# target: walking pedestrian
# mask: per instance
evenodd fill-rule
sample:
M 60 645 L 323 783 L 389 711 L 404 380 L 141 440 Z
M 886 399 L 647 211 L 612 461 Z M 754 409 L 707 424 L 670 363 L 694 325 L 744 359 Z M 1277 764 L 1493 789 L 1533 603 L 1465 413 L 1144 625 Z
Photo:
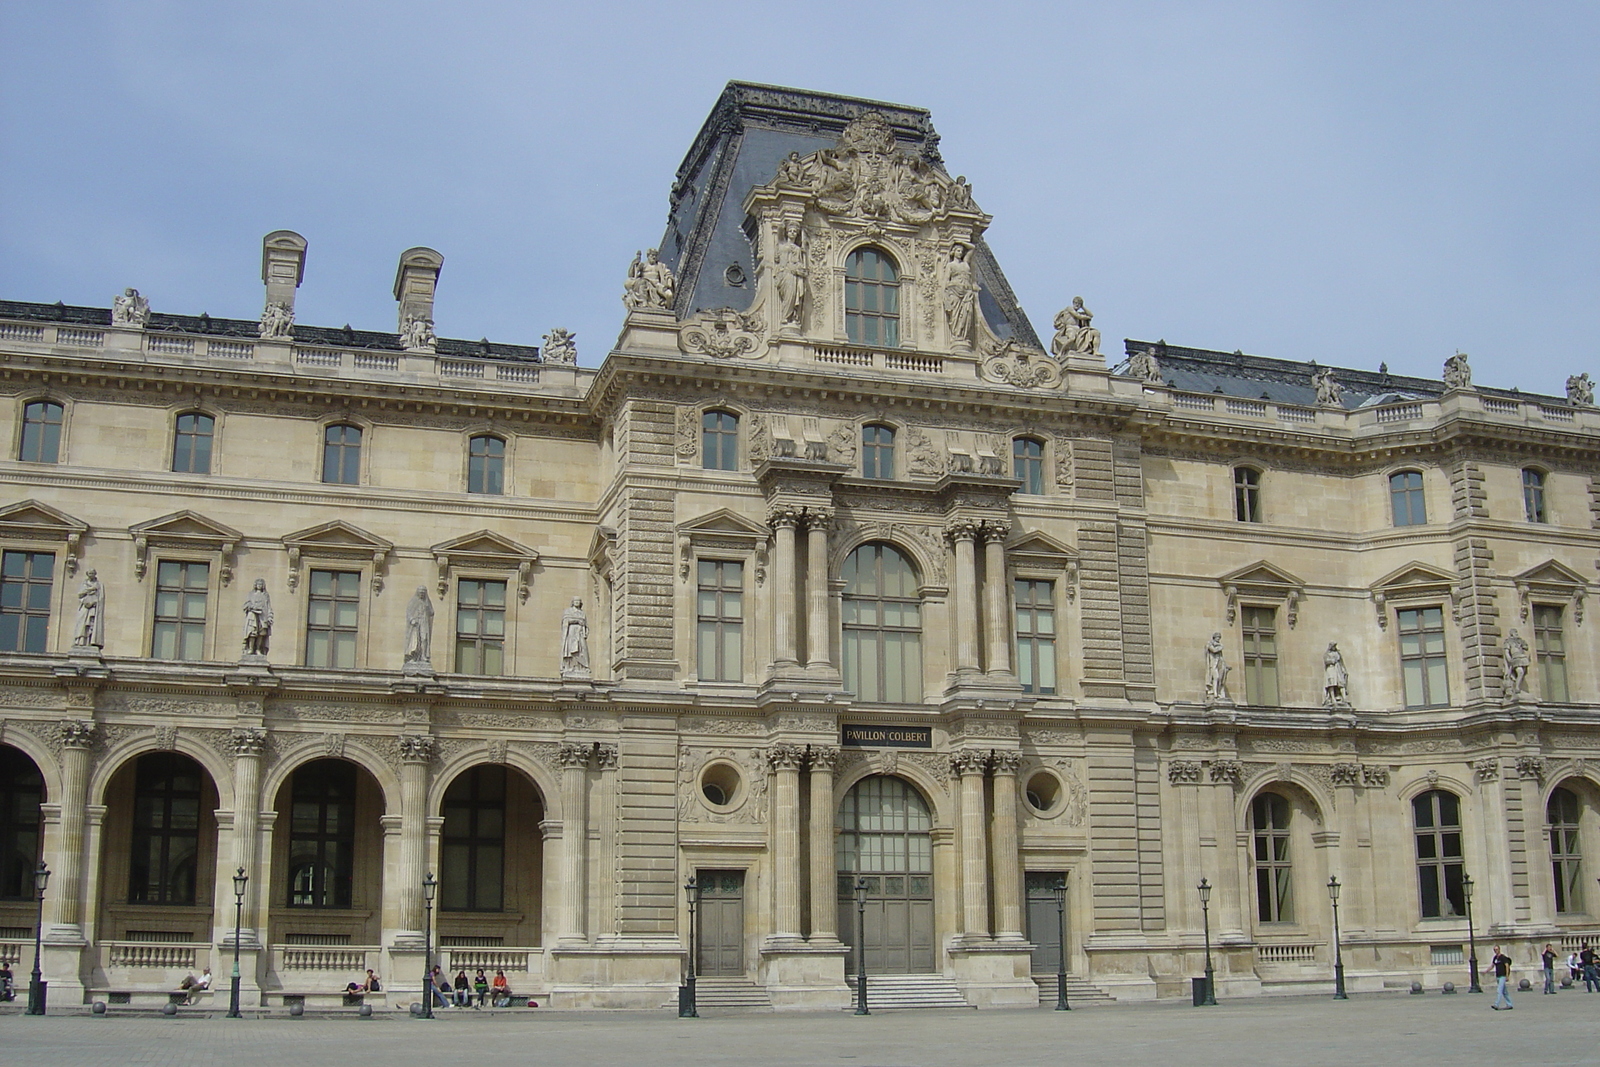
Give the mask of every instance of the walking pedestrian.
M 1552 945 L 1547 943 L 1541 954 L 1541 959 L 1544 978 L 1544 994 L 1553 995 L 1557 992 L 1555 987 L 1554 968 L 1557 955 Z
M 1493 1010 L 1500 1010 L 1503 1001 L 1506 1010 L 1510 1010 L 1514 1007 L 1508 993 L 1508 985 L 1512 960 L 1500 950 L 1500 946 L 1495 946 L 1492 961 L 1492 965 L 1496 981 L 1497 995 L 1492 1006 Z

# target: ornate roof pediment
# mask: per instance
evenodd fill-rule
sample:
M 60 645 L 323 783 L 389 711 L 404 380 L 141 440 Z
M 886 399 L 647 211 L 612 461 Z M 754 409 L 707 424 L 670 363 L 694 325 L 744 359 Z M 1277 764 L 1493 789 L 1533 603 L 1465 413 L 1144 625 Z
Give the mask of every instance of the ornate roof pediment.
M 1571 600 L 1574 622 L 1581 624 L 1588 583 L 1582 575 L 1556 560 L 1552 559 L 1513 576 L 1513 583 L 1518 595 L 1520 618 L 1525 622 L 1529 619 L 1532 599 L 1551 600 Z
M 430 550 L 434 557 L 438 570 L 437 584 L 439 595 L 444 596 L 448 589 L 449 574 L 451 567 L 474 566 L 505 570 L 515 569 L 518 576 L 518 597 L 525 602 L 529 596 L 531 567 L 540 559 L 536 551 L 491 530 L 485 529 L 436 544 Z
M 1285 602 L 1287 609 L 1287 620 L 1291 630 L 1297 624 L 1299 599 L 1304 595 L 1305 582 L 1296 576 L 1263 560 L 1228 573 L 1218 578 L 1226 597 L 1226 619 L 1230 625 L 1236 620 L 1239 596 Z
M 336 519 L 280 537 L 288 552 L 290 568 L 288 585 L 292 592 L 298 585 L 302 557 L 308 555 L 321 559 L 372 561 L 372 587 L 374 594 L 380 593 L 383 587 L 382 570 L 393 547 L 393 543 L 340 519 Z
M 239 531 L 190 510 L 184 510 L 128 527 L 135 541 L 135 576 L 142 581 L 148 565 L 148 549 L 152 545 L 220 552 L 222 558 L 220 574 L 223 586 L 231 582 L 233 556 L 243 536 Z
M 0 508 L 0 538 L 64 542 L 66 546 L 65 567 L 69 576 L 75 573 L 78 560 L 78 551 L 82 536 L 90 529 L 86 523 L 46 504 L 28 499 Z
M 1457 577 L 1454 573 L 1428 564 L 1414 561 L 1394 570 L 1373 584 L 1370 589 L 1380 627 L 1386 629 L 1388 621 L 1387 603 L 1394 600 L 1413 601 L 1413 600 L 1446 598 L 1450 601 L 1452 617 L 1459 621 L 1459 610 L 1455 588 Z

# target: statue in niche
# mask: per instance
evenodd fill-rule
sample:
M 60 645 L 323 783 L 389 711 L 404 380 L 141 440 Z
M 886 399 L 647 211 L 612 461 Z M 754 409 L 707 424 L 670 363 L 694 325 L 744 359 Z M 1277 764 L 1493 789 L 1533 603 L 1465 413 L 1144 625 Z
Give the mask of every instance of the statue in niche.
M 1446 360 L 1443 369 L 1443 379 L 1447 389 L 1463 389 L 1470 388 L 1472 383 L 1472 376 L 1468 358 L 1465 353 L 1458 352 Z
M 629 266 L 623 301 L 628 310 L 645 309 L 671 309 L 675 291 L 675 278 L 670 268 L 659 261 L 659 251 L 652 248 L 642 257 L 637 251 L 635 258 Z
M 400 334 L 401 346 L 408 351 L 430 351 L 434 349 L 436 342 L 433 320 L 425 317 L 408 314 Z
M 1163 374 L 1154 349 L 1147 347 L 1128 358 L 1127 374 L 1149 384 L 1163 384 Z
M 583 600 L 574 596 L 568 609 L 563 612 L 561 632 L 561 673 L 563 677 L 588 677 L 590 672 L 588 638 L 588 621 L 582 608 Z
M 252 590 L 246 597 L 243 607 L 244 618 L 243 651 L 246 657 L 264 657 L 268 654 L 270 637 L 274 618 L 270 599 L 264 579 L 258 578 L 254 581 Z
M 408 672 L 423 671 L 431 673 L 431 646 L 434 612 L 426 587 L 418 586 L 413 597 L 407 604 L 405 618 L 404 670 Z
M 808 286 L 808 272 L 805 251 L 802 244 L 802 231 L 798 222 L 788 221 L 783 223 L 774 256 L 775 286 L 782 326 L 802 326 Z
M 264 308 L 259 325 L 259 336 L 264 339 L 292 339 L 292 328 L 294 320 L 293 310 L 287 303 L 280 301 L 269 301 Z
M 104 649 L 104 609 L 103 588 L 98 579 L 96 570 L 90 567 L 78 594 L 78 604 L 74 622 L 72 648 L 77 649 Z
M 1578 406 L 1594 406 L 1594 384 L 1588 372 L 1579 375 L 1569 376 L 1566 380 L 1566 396 L 1569 403 Z
M 114 297 L 112 312 L 112 324 L 143 327 L 147 324 L 150 315 L 149 302 L 134 288 L 126 288 L 122 294 Z
M 1342 656 L 1335 642 L 1329 642 L 1324 658 L 1324 688 L 1325 692 L 1323 706 L 1332 709 L 1351 707 L 1348 697 L 1348 674 Z
M 1506 699 L 1515 699 L 1520 694 L 1526 691 L 1526 681 L 1530 663 L 1529 647 L 1526 641 L 1520 637 L 1517 630 L 1512 629 L 1503 644 L 1503 694 Z
M 1334 378 L 1332 368 L 1323 368 L 1313 375 L 1312 382 L 1316 392 L 1316 400 L 1318 405 L 1329 406 L 1342 406 L 1342 386 Z
M 966 243 L 958 242 L 952 246 L 946 270 L 946 280 L 944 294 L 944 306 L 951 338 L 958 345 L 970 345 L 977 288 L 973 280 L 972 268 L 968 260 L 970 248 Z
M 1205 701 L 1208 705 L 1233 703 L 1227 692 L 1226 678 L 1231 669 L 1224 661 L 1224 652 L 1222 638 L 1220 632 L 1214 632 L 1205 648 Z
M 563 328 L 557 327 L 543 337 L 544 343 L 541 353 L 543 361 L 550 364 L 575 364 L 577 360 L 575 341 L 575 334 Z
M 1073 297 L 1072 305 L 1058 313 L 1054 320 L 1056 334 L 1052 342 L 1052 351 L 1059 359 L 1074 355 L 1100 355 L 1101 332 L 1091 326 L 1093 314 L 1086 308 L 1082 296 Z

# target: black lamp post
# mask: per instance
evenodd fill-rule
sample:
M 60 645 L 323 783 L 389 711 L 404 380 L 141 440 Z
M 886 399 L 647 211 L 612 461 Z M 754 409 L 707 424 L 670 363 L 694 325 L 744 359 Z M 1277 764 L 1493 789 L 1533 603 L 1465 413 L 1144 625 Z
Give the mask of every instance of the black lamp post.
M 696 999 L 696 958 L 698 947 L 696 919 L 696 913 L 700 889 L 696 877 L 691 876 L 684 885 L 688 908 L 689 942 L 686 953 L 687 965 L 684 985 L 680 988 L 679 1009 L 679 1018 L 698 1018 Z
M 865 912 L 868 882 L 864 876 L 858 876 L 853 888 L 855 896 L 858 916 L 856 953 L 857 957 L 857 1002 L 855 1015 L 871 1015 L 868 1004 L 867 971 L 865 956 Z
M 28 1006 L 26 1014 L 41 1016 L 46 1015 L 46 999 L 47 987 L 42 979 L 41 966 L 43 905 L 47 883 L 51 873 L 45 863 L 41 860 L 34 874 L 34 883 L 37 899 L 37 914 L 34 962 L 30 981 Z
M 1202 906 L 1205 944 L 1205 990 L 1199 1006 L 1216 1006 L 1214 990 L 1214 972 L 1209 935 L 1209 901 L 1212 889 L 1206 878 L 1202 878 L 1197 888 Z
M 423 983 L 424 1005 L 422 1017 L 428 1019 L 434 1019 L 433 1009 L 435 993 L 433 985 L 431 956 L 432 910 L 438 883 L 432 872 L 428 872 L 422 883 L 422 891 L 425 910 L 424 935 L 424 976 Z
M 1057 978 L 1057 1002 L 1054 1010 L 1061 1011 L 1070 1010 L 1066 988 L 1066 961 L 1067 943 L 1065 921 L 1065 906 L 1068 874 L 1064 873 L 1060 881 L 1053 887 L 1056 900 L 1058 916 L 1058 946 L 1059 950 Z
M 1330 876 L 1328 889 L 1332 905 L 1333 923 L 1333 938 L 1335 954 L 1335 986 L 1334 999 L 1348 999 L 1346 991 L 1339 930 L 1338 907 L 1341 886 L 1336 876 Z
M 231 1018 L 241 1018 L 240 1005 L 241 976 L 240 959 L 240 940 L 242 924 L 242 906 L 249 878 L 244 867 L 239 867 L 232 879 L 236 900 L 236 918 L 233 951 L 233 963 L 231 976 L 230 1007 L 226 1017 Z
M 1475 933 L 1472 914 L 1472 897 L 1474 884 L 1470 876 L 1463 874 L 1462 887 L 1469 930 L 1469 993 L 1483 993 L 1479 979 L 1478 962 L 1475 945 Z

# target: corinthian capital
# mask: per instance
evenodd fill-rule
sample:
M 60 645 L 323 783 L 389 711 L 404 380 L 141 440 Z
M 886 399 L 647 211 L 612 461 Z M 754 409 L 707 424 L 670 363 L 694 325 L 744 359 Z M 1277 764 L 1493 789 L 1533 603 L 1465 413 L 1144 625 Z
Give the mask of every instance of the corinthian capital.
M 980 525 L 977 521 L 965 518 L 954 518 L 946 522 L 944 533 L 945 538 L 952 544 L 964 541 L 974 541 L 978 538 Z
M 973 749 L 962 749 L 951 754 L 951 764 L 953 772 L 959 776 L 980 775 L 984 774 L 989 762 L 990 754 L 987 750 Z
M 229 738 L 229 745 L 236 757 L 259 757 L 263 752 L 267 737 L 265 729 L 250 727 L 234 728 Z
M 981 540 L 985 542 L 1003 541 L 1010 535 L 1010 521 L 999 519 L 984 519 L 977 522 L 978 535 Z
M 994 774 L 1015 776 L 1020 768 L 1022 761 L 1021 752 L 996 750 L 992 756 Z
M 573 744 L 569 743 L 561 745 L 557 752 L 557 761 L 563 769 L 587 769 L 593 755 L 593 744 Z
M 775 530 L 781 527 L 795 528 L 801 523 L 803 516 L 801 509 L 787 505 L 771 505 L 768 510 L 768 526 Z
M 810 746 L 808 751 L 810 766 L 814 772 L 826 772 L 831 773 L 836 770 L 841 754 L 840 748 L 836 746 Z
M 805 763 L 806 751 L 803 746 L 785 743 L 780 743 L 772 746 L 768 751 L 767 756 L 769 764 L 773 770 L 788 769 L 797 769 Z

